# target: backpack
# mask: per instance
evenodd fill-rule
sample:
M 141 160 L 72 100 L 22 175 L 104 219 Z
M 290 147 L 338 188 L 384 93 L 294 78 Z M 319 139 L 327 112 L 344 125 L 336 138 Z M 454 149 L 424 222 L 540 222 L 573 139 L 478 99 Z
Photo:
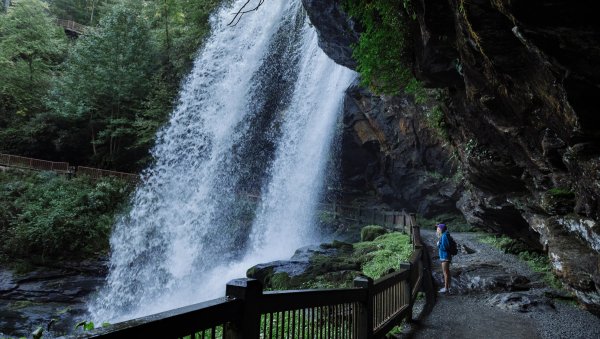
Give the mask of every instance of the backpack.
M 457 255 L 458 253 L 458 246 L 456 242 L 451 236 L 448 232 L 447 236 L 449 244 L 448 253 L 452 256 Z

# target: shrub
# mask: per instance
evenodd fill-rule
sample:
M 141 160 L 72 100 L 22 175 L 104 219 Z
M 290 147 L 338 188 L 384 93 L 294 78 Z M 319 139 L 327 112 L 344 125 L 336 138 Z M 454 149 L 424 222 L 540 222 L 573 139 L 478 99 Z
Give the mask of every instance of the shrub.
M 361 233 L 361 241 L 372 241 L 376 239 L 378 237 L 382 235 L 387 233 L 387 231 L 384 227 L 377 225 L 370 225 L 362 228 Z
M 361 0 L 344 0 L 344 8 L 363 28 L 358 45 L 354 46 L 353 56 L 357 61 L 362 84 L 369 87 L 377 93 L 396 94 L 403 88 L 409 93 L 415 94 L 417 101 L 422 101 L 423 86 L 412 76 L 412 46 L 410 33 L 412 20 L 407 11 L 408 1 L 380 0 L 365 1 Z
M 96 181 L 86 178 L 75 178 L 70 180 L 57 174 L 45 172 L 31 174 L 26 172 L 11 171 L 0 173 L 0 231 L 0 251 L 11 257 L 21 257 L 40 254 L 42 258 L 49 257 L 73 256 L 78 257 L 108 251 L 108 241 L 116 212 L 122 208 L 131 188 L 128 183 L 115 179 L 105 179 Z
M 393 232 L 378 237 L 373 242 L 364 242 L 355 244 L 355 250 L 357 255 L 367 257 L 362 266 L 362 270 L 364 274 L 374 279 L 380 278 L 386 274 L 391 270 L 398 270 L 400 262 L 407 262 L 412 252 L 412 247 L 409 236 L 403 233 Z

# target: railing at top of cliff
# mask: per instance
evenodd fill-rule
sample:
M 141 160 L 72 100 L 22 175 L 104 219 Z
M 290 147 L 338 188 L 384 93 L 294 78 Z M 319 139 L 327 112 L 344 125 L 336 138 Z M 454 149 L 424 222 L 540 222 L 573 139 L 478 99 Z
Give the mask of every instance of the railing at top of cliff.
M 56 23 L 64 29 L 71 32 L 75 33 L 79 35 L 85 34 L 85 32 L 88 28 L 88 26 L 83 25 L 71 20 L 60 19 L 56 19 Z
M 37 159 L 19 156 L 4 154 L 0 154 L 0 166 L 12 167 L 26 169 L 47 171 L 51 171 L 63 174 L 69 173 L 69 163 L 65 162 L 56 162 Z
M 319 212 L 328 214 L 328 217 L 339 220 L 343 220 L 350 223 L 354 222 L 358 223 L 375 224 L 389 228 L 403 231 L 410 234 L 411 228 L 410 220 L 411 216 L 403 211 L 401 212 L 378 208 L 368 208 L 364 206 L 356 205 L 345 205 L 334 202 L 332 203 L 320 203 L 318 209 Z M 139 175 L 132 173 L 128 173 L 81 166 L 76 167 L 70 166 L 68 162 L 56 162 L 25 157 L 5 154 L 0 153 L 0 166 L 12 167 L 22 169 L 42 171 L 52 171 L 60 174 L 78 176 L 84 175 L 93 179 L 99 179 L 107 177 L 115 177 L 135 183 L 140 180 Z M 260 195 L 244 192 L 238 193 L 256 201 L 260 200 Z
M 425 269 L 429 266 L 429 257 L 421 241 L 419 227 L 414 225 L 415 221 L 414 215 L 408 215 L 407 220 L 411 224 L 414 250 L 408 263 L 400 263 L 397 271 L 374 281 L 370 278 L 360 277 L 354 279 L 354 288 L 287 291 L 263 291 L 260 281 L 252 279 L 236 279 L 226 284 L 226 297 L 112 325 L 108 327 L 82 333 L 77 337 L 126 338 L 135 336 L 173 338 L 331 338 L 381 338 L 404 319 L 411 319 L 413 306 L 418 292 L 422 290 Z
M 0 166 L 10 167 L 22 169 L 42 171 L 51 171 L 59 174 L 80 176 L 83 175 L 96 179 L 107 177 L 115 177 L 132 182 L 136 182 L 140 179 L 137 174 L 113 171 L 81 166 L 78 167 L 70 166 L 68 162 L 56 162 L 25 157 L 5 154 L 0 153 Z

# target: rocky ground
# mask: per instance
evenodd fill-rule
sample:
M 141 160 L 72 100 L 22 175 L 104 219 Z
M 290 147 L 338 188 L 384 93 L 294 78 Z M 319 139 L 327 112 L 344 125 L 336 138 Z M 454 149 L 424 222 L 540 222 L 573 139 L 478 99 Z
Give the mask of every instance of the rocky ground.
M 73 325 L 83 317 L 86 311 L 85 300 L 92 293 L 103 283 L 107 267 L 105 261 L 85 261 L 74 263 L 63 262 L 58 266 L 34 266 L 26 268 L 26 273 L 19 273 L 19 269 L 0 266 L 0 338 L 11 337 L 29 337 L 40 326 L 44 332 L 44 337 L 51 337 L 73 332 Z
M 455 239 L 461 247 L 461 252 L 454 258 L 451 269 L 452 275 L 452 286 L 451 293 L 446 295 L 438 295 L 435 306 L 429 315 L 422 311 L 415 312 L 416 322 L 407 326 L 400 337 L 406 338 L 600 338 L 600 319 L 590 313 L 579 308 L 573 301 L 569 301 L 568 293 L 548 287 L 541 274 L 533 272 L 528 266 L 515 255 L 504 253 L 489 245 L 480 242 L 481 234 L 473 233 L 452 233 Z M 434 245 L 436 241 L 435 233 L 430 231 L 422 231 L 423 238 L 430 245 L 434 267 L 433 277 L 438 287 L 442 284 L 442 275 Z M 422 300 L 419 309 L 423 309 Z

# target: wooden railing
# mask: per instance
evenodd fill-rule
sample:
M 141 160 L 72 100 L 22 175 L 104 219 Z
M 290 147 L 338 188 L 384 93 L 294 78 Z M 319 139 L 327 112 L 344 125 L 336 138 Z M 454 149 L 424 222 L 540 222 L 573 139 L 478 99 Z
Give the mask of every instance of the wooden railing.
M 71 20 L 59 19 L 56 20 L 57 25 L 61 26 L 62 27 L 66 30 L 79 34 L 84 34 L 86 29 L 88 28 L 87 26 L 83 25 Z
M 135 174 L 115 171 L 106 170 L 94 168 L 79 166 L 76 170 L 76 175 L 84 175 L 90 177 L 94 179 L 99 179 L 107 177 L 115 177 L 126 180 L 130 181 L 135 182 L 139 180 L 139 176 Z
M 226 297 L 158 314 L 116 324 L 109 327 L 82 333 L 77 337 L 112 338 L 147 337 L 170 338 L 371 338 L 382 338 L 395 326 L 405 319 L 412 320 L 412 310 L 415 299 L 423 284 L 424 270 L 429 264 L 429 259 L 420 239 L 419 227 L 414 226 L 413 237 L 414 250 L 409 262 L 400 265 L 399 270 L 375 281 L 364 276 L 354 279 L 354 288 L 289 291 L 263 291 L 260 281 L 252 279 L 236 279 L 226 284 Z
M 68 173 L 69 169 L 69 164 L 66 162 L 55 162 L 24 157 L 4 154 L 0 154 L 0 166 L 14 167 L 18 168 L 36 170 L 48 171 L 52 171 L 62 173 Z
M 68 162 L 55 162 L 31 158 L 4 154 L 0 154 L 0 166 L 11 167 L 23 169 L 43 171 L 50 171 L 62 174 L 68 174 L 76 176 L 84 175 L 94 179 L 98 179 L 108 177 L 116 177 L 133 182 L 137 182 L 140 178 L 137 174 L 114 171 L 100 169 L 81 166 L 77 167 L 71 167 Z

